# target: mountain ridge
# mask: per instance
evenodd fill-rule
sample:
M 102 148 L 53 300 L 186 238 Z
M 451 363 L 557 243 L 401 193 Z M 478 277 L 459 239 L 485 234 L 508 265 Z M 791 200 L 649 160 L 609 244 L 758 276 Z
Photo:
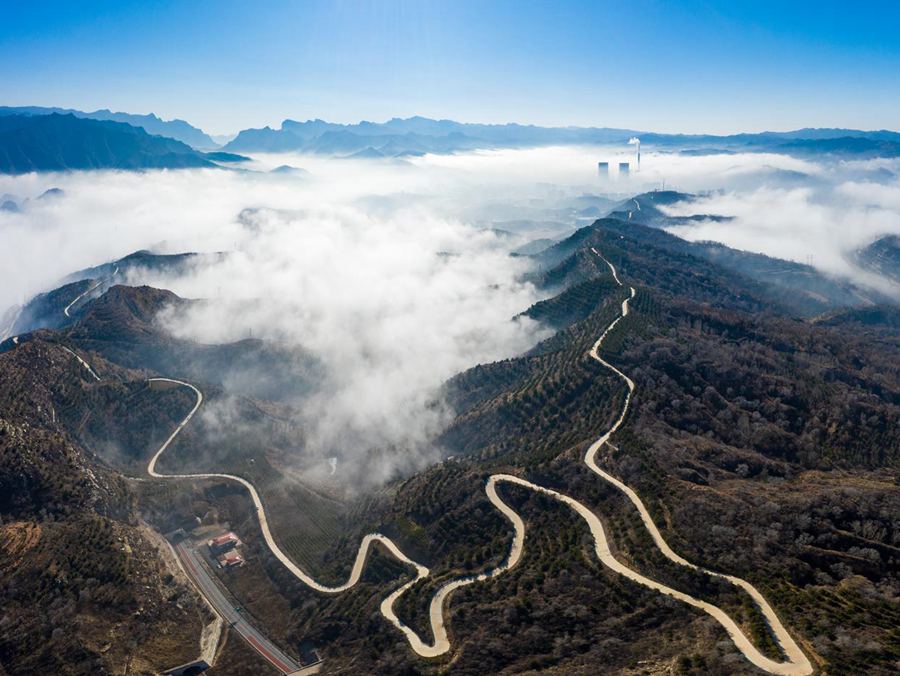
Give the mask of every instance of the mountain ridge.
M 546 127 L 514 123 L 500 124 L 464 123 L 446 119 L 437 120 L 420 116 L 393 118 L 384 122 L 363 121 L 349 124 L 333 123 L 318 119 L 304 121 L 284 120 L 278 130 L 270 127 L 243 129 L 223 149 L 238 152 L 315 152 L 333 154 L 352 154 L 370 150 L 379 151 L 388 144 L 379 142 L 379 137 L 391 137 L 397 148 L 383 154 L 393 156 L 411 152 L 449 152 L 488 147 L 533 147 L 543 145 L 571 145 L 626 144 L 631 137 L 639 136 L 644 144 L 666 147 L 676 145 L 722 146 L 748 150 L 779 149 L 783 152 L 805 153 L 816 152 L 862 154 L 881 151 L 893 153 L 900 147 L 900 133 L 887 130 L 872 131 L 836 128 L 807 128 L 783 132 L 765 132 L 722 135 L 690 134 L 669 134 L 605 127 Z M 326 134 L 340 134 L 341 144 L 329 143 Z M 355 144 L 350 143 L 351 137 L 358 137 Z
M 55 171 L 109 169 L 135 170 L 150 169 L 211 168 L 220 166 L 210 156 L 174 139 L 148 134 L 144 129 L 121 122 L 94 120 L 73 115 L 53 113 L 39 116 L 19 115 L 0 116 L 0 173 L 19 174 L 37 171 Z
M 201 413 L 167 457 L 169 470 L 236 473 L 260 486 L 273 529 L 304 568 L 315 562 L 333 577 L 352 559 L 362 533 L 386 533 L 433 573 L 396 603 L 398 616 L 417 632 L 429 625 L 428 603 L 437 585 L 501 565 L 508 552 L 509 528 L 479 488 L 487 477 L 502 471 L 571 495 L 603 518 L 619 554 L 644 575 L 724 607 L 767 655 L 779 656 L 765 622 L 741 594 L 662 558 L 617 492 L 588 474 L 578 460 L 589 440 L 616 419 L 627 391 L 620 379 L 588 355 L 592 345 L 622 312 L 623 283 L 636 288 L 627 314 L 602 341 L 601 354 L 637 384 L 635 399 L 616 437 L 597 462 L 639 492 L 671 546 L 690 560 L 757 584 L 804 647 L 814 640 L 822 665 L 839 672 L 876 673 L 897 659 L 889 634 L 899 618 L 888 595 L 895 576 L 891 469 L 900 463 L 900 446 L 889 421 L 896 417 L 900 394 L 892 334 L 860 332 L 855 317 L 832 326 L 786 315 L 761 283 L 678 247 L 675 236 L 636 222 L 601 219 L 532 259 L 549 269 L 535 271 L 534 282 L 556 295 L 523 312 L 557 331 L 526 354 L 466 370 L 447 381 L 444 392 L 456 415 L 435 442 L 449 458 L 354 503 L 345 519 L 300 509 L 309 491 L 283 493 L 286 479 L 273 466 L 283 443 L 303 434 L 287 421 L 261 413 L 275 410 L 269 402 L 237 407 L 225 426 Z M 445 610 L 453 633 L 455 668 L 467 673 L 519 673 L 551 665 L 570 673 L 591 673 L 599 662 L 618 674 L 639 660 L 700 664 L 696 673 L 731 673 L 743 665 L 724 633 L 697 621 L 694 612 L 596 567 L 582 529 L 541 496 L 511 485 L 501 495 L 528 524 L 523 562 L 497 578 L 454 593 Z M 80 432 L 98 448 L 111 434 L 137 468 L 152 444 L 145 437 L 164 439 L 186 410 L 186 392 L 149 393 L 144 380 L 148 371 L 197 380 L 212 402 L 230 388 L 221 367 L 245 360 L 245 346 L 205 346 L 167 336 L 155 320 L 160 309 L 189 303 L 160 288 L 115 286 L 79 309 L 71 328 L 39 332 L 5 344 L 0 360 L 28 358 L 29 350 L 51 350 L 87 382 L 84 369 L 61 346 L 76 350 L 102 374 L 91 403 L 104 402 Z M 169 530 L 211 512 L 230 522 L 252 556 L 243 569 L 218 573 L 240 604 L 293 645 L 305 638 L 327 651 L 330 670 L 437 673 L 447 665 L 422 663 L 377 615 L 379 601 L 397 587 L 398 567 L 373 553 L 373 573 L 360 589 L 332 597 L 297 588 L 260 540 L 254 506 L 229 489 L 183 486 L 180 500 L 147 480 L 142 506 Z M 79 396 L 73 409 L 60 409 L 60 424 L 78 427 L 85 407 Z M 16 371 L 8 397 L 46 370 L 36 368 Z M 55 414 L 29 403 L 22 410 L 47 424 Z M 283 369 L 285 356 L 269 351 L 263 361 Z M 269 431 L 260 441 L 259 426 L 243 413 L 252 409 Z M 198 369 L 210 348 L 218 357 Z
M 145 114 L 136 114 L 121 112 L 114 112 L 108 109 L 101 109 L 91 112 L 68 108 L 32 106 L 0 106 L 0 116 L 11 115 L 33 115 L 70 114 L 82 118 L 121 122 L 142 128 L 149 134 L 173 138 L 199 150 L 215 150 L 220 146 L 207 134 L 200 129 L 181 119 L 163 120 L 153 113 Z

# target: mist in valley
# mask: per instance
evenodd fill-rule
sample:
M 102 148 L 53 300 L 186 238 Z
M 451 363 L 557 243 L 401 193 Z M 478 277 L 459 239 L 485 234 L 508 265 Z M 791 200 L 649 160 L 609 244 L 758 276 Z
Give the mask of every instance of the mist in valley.
M 244 169 L 38 174 L 0 177 L 0 191 L 20 204 L 20 212 L 0 212 L 0 233 L 6 246 L 0 254 L 6 282 L 0 293 L 0 309 L 22 302 L 74 271 L 147 248 L 159 253 L 226 252 L 226 256 L 189 267 L 177 275 L 148 270 L 132 271 L 125 282 L 169 289 L 183 297 L 207 300 L 181 310 L 164 311 L 157 320 L 173 336 L 210 344 L 257 338 L 315 359 L 317 377 L 286 398 L 303 436 L 297 462 L 313 478 L 327 480 L 335 470 L 342 480 L 373 484 L 416 470 L 442 456 L 431 441 L 454 416 L 439 394 L 443 382 L 473 365 L 522 354 L 551 332 L 528 318 L 513 318 L 547 294 L 524 279 L 532 262 L 509 254 L 532 239 L 560 239 L 615 207 L 625 196 L 662 186 L 699 195 L 698 199 L 665 207 L 670 215 L 716 214 L 733 217 L 725 221 L 701 220 L 669 230 L 690 240 L 715 240 L 734 247 L 796 260 L 891 291 L 891 284 L 855 268 L 848 254 L 885 234 L 900 232 L 900 169 L 895 161 L 815 162 L 774 154 L 686 155 L 645 151 L 640 173 L 601 184 L 596 171 L 597 159 L 629 159 L 627 149 L 559 147 L 521 150 L 495 150 L 372 161 L 284 155 L 260 155 Z M 263 377 L 237 364 L 222 380 L 239 390 L 239 380 Z M 211 406 L 205 418 L 208 427 L 234 418 Z M 36 199 L 54 186 L 64 194 Z

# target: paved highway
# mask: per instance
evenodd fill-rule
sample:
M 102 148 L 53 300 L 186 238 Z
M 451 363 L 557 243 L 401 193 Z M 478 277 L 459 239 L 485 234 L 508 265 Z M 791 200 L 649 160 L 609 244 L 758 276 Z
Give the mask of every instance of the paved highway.
M 303 673 L 304 671 L 300 664 L 285 654 L 249 622 L 225 596 L 212 578 L 212 574 L 201 559 L 201 556 L 190 543 L 183 541 L 174 548 L 191 579 L 228 625 L 253 647 L 263 657 L 283 674 Z

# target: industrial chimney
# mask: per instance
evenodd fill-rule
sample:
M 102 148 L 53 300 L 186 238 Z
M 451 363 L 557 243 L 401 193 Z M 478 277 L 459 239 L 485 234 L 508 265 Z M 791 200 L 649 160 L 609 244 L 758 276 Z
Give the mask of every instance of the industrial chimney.
M 629 139 L 628 144 L 636 146 L 636 171 L 640 172 L 640 139 L 637 137 L 633 137 Z

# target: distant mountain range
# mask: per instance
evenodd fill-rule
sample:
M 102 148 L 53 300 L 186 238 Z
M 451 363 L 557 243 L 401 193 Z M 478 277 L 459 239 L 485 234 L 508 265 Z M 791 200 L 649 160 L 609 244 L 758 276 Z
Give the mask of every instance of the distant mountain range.
M 549 127 L 514 124 L 473 124 L 456 122 L 451 120 L 435 120 L 417 116 L 405 119 L 395 118 L 383 123 L 363 122 L 345 125 L 327 122 L 319 119 L 300 122 L 286 119 L 279 130 L 268 128 L 243 130 L 223 149 L 235 152 L 279 152 L 292 151 L 348 155 L 359 154 L 366 156 L 397 156 L 422 154 L 428 152 L 449 152 L 487 147 L 516 147 L 558 144 L 599 144 L 620 142 L 635 134 L 633 130 L 609 128 Z
M 30 115 L 35 116 L 57 114 L 71 114 L 76 117 L 107 121 L 121 122 L 144 129 L 148 134 L 168 137 L 182 142 L 196 149 L 209 150 L 218 148 L 220 144 L 215 142 L 211 137 L 201 130 L 182 120 L 178 119 L 167 121 L 161 119 L 153 113 L 144 115 L 119 112 L 115 112 L 105 109 L 90 112 L 54 107 L 27 106 L 17 107 L 0 106 L 0 116 L 15 115 Z
M 126 169 L 193 168 L 218 166 L 216 162 L 233 162 L 244 158 L 230 154 L 200 152 L 181 142 L 170 138 L 148 134 L 144 129 L 124 123 L 80 118 L 72 114 L 54 114 L 47 115 L 12 115 L 0 116 L 0 173 L 16 174 L 34 171 L 54 171 L 100 169 Z
M 363 121 L 357 124 L 337 124 L 318 119 L 301 122 L 286 119 L 279 128 L 245 129 L 223 149 L 236 152 L 305 152 L 369 158 L 398 157 L 428 153 L 444 153 L 494 147 L 533 147 L 545 145 L 577 145 L 626 144 L 631 137 L 639 136 L 645 146 L 683 149 L 696 152 L 773 151 L 797 155 L 820 154 L 847 155 L 860 157 L 883 156 L 900 156 L 900 133 L 889 131 L 864 131 L 848 129 L 804 129 L 786 132 L 768 132 L 722 136 L 704 135 L 660 134 L 629 129 L 581 127 L 543 127 L 515 124 L 474 124 L 420 117 L 395 118 L 383 123 Z
M 900 142 L 884 138 L 845 136 L 836 138 L 816 139 L 799 139 L 778 145 L 774 148 L 786 154 L 797 155 L 830 155 L 851 156 L 862 159 L 881 157 L 900 157 Z
M 236 162 L 246 159 L 234 153 L 261 153 L 300 152 L 361 159 L 399 158 L 429 153 L 442 154 L 489 148 L 523 148 L 553 145 L 623 145 L 637 135 L 645 147 L 696 155 L 742 152 L 773 152 L 791 155 L 864 159 L 875 157 L 900 157 L 900 133 L 885 130 L 815 129 L 720 136 L 708 135 L 661 134 L 627 129 L 600 127 L 544 127 L 516 124 L 475 124 L 421 117 L 395 118 L 383 123 L 365 121 L 355 124 L 338 124 L 318 119 L 301 122 L 286 119 L 279 128 L 245 129 L 217 152 L 205 153 L 197 149 L 216 149 L 216 141 L 199 129 L 181 120 L 164 121 L 155 115 L 135 115 L 101 110 L 90 113 L 69 109 L 38 107 L 0 107 L 0 173 L 52 170 L 103 168 L 142 169 L 210 166 L 215 162 Z M 144 134 L 129 133 L 97 124 L 120 124 Z M 118 136 L 109 144 L 99 138 L 104 133 Z

